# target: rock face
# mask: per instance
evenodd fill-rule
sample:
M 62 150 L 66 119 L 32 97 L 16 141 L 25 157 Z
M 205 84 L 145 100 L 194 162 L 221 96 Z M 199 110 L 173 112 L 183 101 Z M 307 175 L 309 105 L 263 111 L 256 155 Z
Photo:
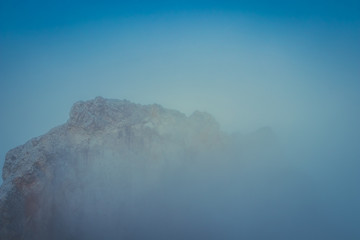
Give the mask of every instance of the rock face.
M 136 218 L 136 211 L 150 211 L 151 208 L 140 209 L 151 202 L 151 195 L 160 186 L 165 189 L 168 183 L 163 179 L 175 179 L 163 177 L 176 173 L 175 169 L 187 168 L 196 162 L 203 153 L 209 154 L 217 149 L 225 147 L 229 138 L 220 131 L 217 122 L 207 113 L 195 112 L 189 117 L 177 111 L 166 109 L 158 105 L 138 105 L 125 100 L 115 100 L 98 97 L 93 100 L 75 103 L 71 110 L 69 119 L 66 123 L 51 130 L 45 135 L 31 139 L 23 145 L 11 150 L 7 153 L 2 175 L 3 183 L 0 189 L 0 240 L 85 239 L 133 239 L 139 234 L 130 222 L 143 221 Z M 117 229 L 116 233 L 108 229 Z M 88 229 L 99 229 L 93 231 Z

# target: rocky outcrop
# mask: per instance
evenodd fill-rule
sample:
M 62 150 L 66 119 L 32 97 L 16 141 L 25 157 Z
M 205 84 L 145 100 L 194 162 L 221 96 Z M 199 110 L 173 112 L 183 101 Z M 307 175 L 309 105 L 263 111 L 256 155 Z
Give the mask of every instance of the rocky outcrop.
M 76 102 L 71 110 L 69 119 L 66 123 L 51 130 L 47 134 L 33 139 L 7 153 L 2 175 L 3 183 L 0 189 L 0 240 L 81 239 L 95 239 L 105 236 L 98 232 L 89 233 L 87 229 L 102 224 L 102 230 L 115 226 L 126 240 L 131 231 L 120 221 L 132 221 L 133 212 L 129 214 L 129 209 L 135 210 L 130 205 L 142 199 L 154 189 L 159 187 L 159 182 L 164 181 L 164 175 L 171 174 L 175 168 L 186 168 L 198 156 L 204 153 L 209 154 L 216 149 L 225 147 L 229 139 L 220 130 L 218 124 L 211 115 L 197 111 L 188 117 L 180 112 L 164 108 L 159 105 L 138 105 L 125 100 L 115 100 L 98 97 L 93 100 Z

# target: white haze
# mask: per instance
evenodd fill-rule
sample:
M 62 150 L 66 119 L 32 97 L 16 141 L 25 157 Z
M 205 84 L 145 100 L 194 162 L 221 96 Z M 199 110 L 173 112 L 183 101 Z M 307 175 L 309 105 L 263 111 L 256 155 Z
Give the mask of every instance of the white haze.
M 335 239 L 351 239 L 360 236 L 358 201 L 360 197 L 357 185 L 358 179 L 358 149 L 350 145 L 333 146 L 324 144 L 310 137 L 306 143 L 300 141 L 283 143 L 278 136 L 273 134 L 268 127 L 248 135 L 233 135 L 227 144 L 207 149 L 186 150 L 168 145 L 160 146 L 162 155 L 154 158 L 138 149 L 116 151 L 105 146 L 89 149 L 87 153 L 80 152 L 74 155 L 63 155 L 57 171 L 45 198 L 55 200 L 54 221 L 49 223 L 48 228 L 52 229 L 51 239 L 203 239 Z M 62 165 L 62 161 L 80 164 L 67 168 Z M 65 192 L 57 191 L 69 183 Z
M 157 103 L 189 114 L 196 110 L 207 111 L 215 116 L 225 132 L 245 136 L 263 126 L 271 126 L 277 141 L 268 149 L 263 145 L 257 145 L 251 150 L 248 145 L 242 145 L 218 152 L 207 152 L 190 164 L 188 158 L 180 156 L 177 163 L 162 170 L 157 183 L 145 181 L 139 169 L 144 157 L 137 158 L 139 165 L 120 178 L 114 165 L 119 164 L 119 158 L 93 156 L 101 165 L 85 173 L 86 189 L 69 197 L 82 208 L 83 217 L 74 216 L 70 205 L 63 211 L 65 225 L 58 227 L 80 235 L 86 239 L 116 239 L 119 235 L 134 239 L 359 239 L 360 211 L 360 137 L 359 34 L 348 26 L 305 21 L 278 24 L 275 20 L 206 14 L 197 14 L 183 16 L 161 16 L 132 20 L 113 21 L 31 34 L 10 35 L 2 40 L 0 95 L 0 155 L 3 160 L 7 151 L 67 120 L 69 109 L 75 101 L 89 99 L 99 95 L 109 98 L 125 99 L 144 104 Z M 63 181 L 64 174 L 59 170 L 58 183 Z M 132 186 L 122 186 L 131 180 Z

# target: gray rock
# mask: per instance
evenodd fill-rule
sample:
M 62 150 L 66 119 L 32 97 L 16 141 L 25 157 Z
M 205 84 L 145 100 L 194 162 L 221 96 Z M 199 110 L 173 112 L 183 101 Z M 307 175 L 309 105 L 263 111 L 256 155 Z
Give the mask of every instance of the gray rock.
M 87 236 L 85 228 L 97 224 L 95 220 L 101 218 L 106 227 L 114 225 L 114 216 L 103 217 L 104 214 L 127 216 L 130 202 L 129 199 L 140 199 L 154 188 L 158 187 L 163 175 L 171 173 L 171 169 L 185 167 L 197 156 L 225 146 L 229 138 L 221 132 L 218 124 L 211 115 L 196 111 L 189 117 L 177 111 L 164 108 L 159 105 L 141 105 L 132 103 L 126 100 L 115 100 L 98 97 L 93 100 L 76 102 L 72 107 L 69 120 L 64 124 L 51 130 L 46 134 L 32 139 L 24 144 L 9 151 L 6 156 L 2 175 L 3 183 L 0 189 L 0 240 L 30 239 L 89 239 L 97 236 Z M 99 201 L 107 208 L 100 212 L 96 205 Z M 125 230 L 121 230 L 124 236 L 129 233 Z

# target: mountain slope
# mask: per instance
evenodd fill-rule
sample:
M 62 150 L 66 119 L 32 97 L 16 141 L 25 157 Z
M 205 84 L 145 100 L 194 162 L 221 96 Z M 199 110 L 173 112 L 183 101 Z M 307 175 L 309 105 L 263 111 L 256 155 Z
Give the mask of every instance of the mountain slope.
M 32 139 L 23 145 L 11 150 L 7 153 L 3 171 L 3 183 L 0 190 L 0 239 L 90 239 L 85 230 L 93 224 L 100 225 L 96 220 L 103 214 L 102 222 L 113 222 L 121 215 L 131 214 L 125 213 L 129 206 L 125 206 L 147 194 L 157 188 L 166 175 L 178 169 L 189 167 L 201 154 L 208 154 L 216 149 L 224 148 L 229 138 L 220 131 L 218 123 L 207 113 L 197 112 L 188 117 L 177 111 L 166 109 L 158 105 L 138 105 L 125 100 L 115 100 L 98 97 L 93 100 L 77 103 L 72 107 L 69 120 L 64 124 L 53 129 L 46 134 Z M 125 228 L 119 231 L 123 235 L 129 234 Z M 109 228 L 114 223 L 107 223 L 102 227 Z

